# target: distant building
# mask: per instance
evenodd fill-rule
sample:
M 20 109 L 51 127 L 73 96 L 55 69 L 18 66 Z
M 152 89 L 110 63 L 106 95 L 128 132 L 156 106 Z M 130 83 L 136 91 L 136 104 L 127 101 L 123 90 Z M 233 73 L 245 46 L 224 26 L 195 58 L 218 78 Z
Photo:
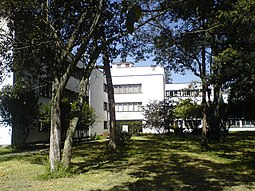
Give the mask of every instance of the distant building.
M 165 95 L 166 99 L 172 100 L 178 102 L 181 100 L 186 100 L 188 99 L 195 103 L 200 104 L 201 104 L 202 100 L 202 87 L 201 82 L 191 82 L 187 83 L 183 83 L 165 84 Z M 229 121 L 226 126 L 230 126 L 229 131 L 254 131 L 255 129 L 255 125 L 251 122 L 253 121 L 249 120 L 242 118 L 244 119 L 229 119 Z M 227 91 L 221 91 L 220 94 L 224 102 L 227 103 L 228 101 L 228 96 L 229 92 Z M 183 120 L 184 119 L 176 119 L 177 126 L 181 126 L 184 128 L 186 128 L 185 124 Z M 211 90 L 210 99 L 213 100 L 213 87 Z M 208 95 L 206 95 L 206 99 L 208 100 Z
M 179 83 L 169 84 L 165 84 L 165 95 L 166 99 L 170 99 L 177 102 L 177 101 L 189 99 L 194 102 L 200 104 L 202 101 L 202 87 L 200 82 L 191 82 L 189 83 Z
M 163 67 L 159 66 L 153 66 L 135 67 L 133 62 L 118 62 L 112 64 L 111 72 L 114 90 L 115 100 L 116 120 L 124 125 L 123 127 L 127 128 L 127 123 L 133 121 L 137 121 L 144 122 L 144 117 L 142 107 L 149 103 L 151 101 L 163 101 L 165 92 L 165 71 Z M 155 133 L 155 129 L 149 128 L 144 127 L 142 131 L 145 133 Z

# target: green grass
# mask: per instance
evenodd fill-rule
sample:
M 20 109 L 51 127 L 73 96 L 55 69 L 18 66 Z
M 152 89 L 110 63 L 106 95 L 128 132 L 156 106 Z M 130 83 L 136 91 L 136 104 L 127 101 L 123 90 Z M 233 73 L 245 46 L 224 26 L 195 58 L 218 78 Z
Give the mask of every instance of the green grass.
M 0 191 L 25 190 L 35 191 L 40 190 L 68 191 L 79 190 L 135 190 L 146 190 L 197 190 L 206 191 L 210 190 L 214 191 L 229 190 L 255 190 L 255 144 L 254 133 L 238 133 L 229 135 L 224 142 L 217 144 L 209 144 L 209 148 L 206 152 L 200 149 L 198 137 L 179 138 L 175 137 L 144 136 L 136 137 L 125 147 L 122 152 L 116 155 L 110 155 L 105 152 L 107 143 L 102 141 L 76 144 L 74 148 L 74 157 L 72 161 L 72 174 L 63 178 L 44 179 L 40 178 L 47 174 L 47 168 L 48 150 L 42 150 L 16 154 L 0 149 Z

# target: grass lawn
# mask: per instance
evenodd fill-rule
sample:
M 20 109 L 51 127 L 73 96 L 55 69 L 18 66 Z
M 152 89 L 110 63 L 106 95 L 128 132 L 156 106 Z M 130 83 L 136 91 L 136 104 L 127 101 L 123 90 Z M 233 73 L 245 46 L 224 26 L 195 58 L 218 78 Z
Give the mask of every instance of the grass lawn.
M 255 190 L 255 133 L 237 133 L 235 134 L 230 134 L 223 143 L 217 144 L 209 144 L 209 151 L 202 151 L 199 146 L 199 137 L 194 137 L 182 138 L 170 137 L 146 136 L 134 137 L 122 153 L 114 156 L 105 153 L 107 142 L 90 142 L 77 144 L 74 148 L 74 158 L 72 161 L 72 166 L 74 173 L 70 176 L 61 178 L 45 179 L 39 178 L 47 172 L 47 166 L 48 150 L 38 150 L 34 152 L 12 153 L 6 149 L 0 148 L 0 191 L 22 190 L 27 191 L 58 191 L 89 190 L 93 191 L 100 190 L 140 190 L 144 191 L 157 190 L 195 190 L 200 191 L 241 190 Z

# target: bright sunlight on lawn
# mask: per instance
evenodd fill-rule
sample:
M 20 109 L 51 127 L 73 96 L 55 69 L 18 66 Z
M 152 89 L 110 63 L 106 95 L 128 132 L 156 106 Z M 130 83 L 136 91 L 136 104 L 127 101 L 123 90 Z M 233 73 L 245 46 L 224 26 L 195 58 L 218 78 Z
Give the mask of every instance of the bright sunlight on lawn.
M 44 150 L 14 154 L 7 151 L 7 149 L 0 148 L 0 191 L 25 190 L 60 191 L 87 190 L 140 190 L 144 191 L 157 190 L 197 190 L 206 191 L 210 190 L 214 191 L 227 190 L 255 190 L 255 167 L 254 145 L 255 147 L 254 133 L 240 133 L 229 135 L 224 142 L 216 145 L 210 145 L 209 151 L 202 151 L 199 146 L 199 137 L 182 138 L 170 137 L 146 136 L 134 137 L 133 139 L 120 154 L 113 156 L 105 153 L 107 142 L 95 142 L 77 143 L 74 149 L 74 158 L 72 162 L 73 174 L 62 178 L 50 178 L 46 176 L 48 151 Z

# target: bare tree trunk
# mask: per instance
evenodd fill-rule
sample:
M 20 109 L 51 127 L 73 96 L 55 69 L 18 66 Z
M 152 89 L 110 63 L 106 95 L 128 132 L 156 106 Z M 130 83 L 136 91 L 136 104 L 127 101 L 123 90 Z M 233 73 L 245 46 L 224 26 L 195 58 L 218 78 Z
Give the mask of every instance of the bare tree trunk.
M 65 140 L 63 152 L 62 159 L 62 163 L 64 168 L 67 169 L 70 167 L 71 157 L 72 153 L 73 139 L 77 125 L 79 118 L 77 117 L 75 117 L 71 119 L 69 125 L 66 135 L 66 139 Z
M 59 80 L 56 77 L 52 85 L 52 93 L 51 118 L 51 122 L 50 141 L 50 150 L 49 154 L 50 168 L 51 172 L 56 171 L 60 162 L 61 158 L 61 125 L 60 114 L 61 116 L 60 105 L 61 99 L 59 86 L 60 86 Z
M 66 168 L 66 169 L 70 167 L 70 165 L 72 153 L 73 140 L 78 122 L 79 121 L 79 117 L 78 116 L 74 116 L 70 121 L 68 129 L 66 135 L 63 152 L 62 159 L 62 163 L 64 168 Z M 79 103 L 78 101 L 78 112 L 81 112 L 82 110 L 82 106 L 83 106 L 85 102 L 86 92 L 89 80 L 88 80 L 92 70 L 92 68 L 87 75 L 83 77 L 81 81 L 80 82 Z
M 214 98 L 212 107 L 213 111 L 212 119 L 210 124 L 211 128 L 210 126 L 212 136 L 211 137 L 213 140 L 218 141 L 220 140 L 220 86 L 217 81 L 216 83 L 218 83 L 214 85 Z
M 87 65 L 85 71 L 84 69 L 84 74 L 80 82 L 79 87 L 80 88 L 78 100 L 78 112 L 81 112 L 86 99 L 87 89 L 89 82 L 89 77 L 90 77 L 95 65 L 97 56 L 98 56 L 100 51 L 97 50 L 97 52 L 95 49 L 99 47 L 95 46 L 94 48 L 94 53 L 91 57 L 89 64 Z M 66 168 L 66 169 L 70 167 L 70 165 L 72 153 L 73 140 L 77 126 L 79 119 L 79 117 L 78 116 L 74 116 L 70 121 L 68 129 L 66 135 L 63 152 L 62 159 L 62 163 L 64 168 Z
M 201 144 L 202 148 L 207 148 L 207 111 L 206 94 L 207 88 L 206 71 L 206 54 L 205 47 L 203 44 L 202 49 L 202 63 L 201 70 L 202 90 L 202 108 L 203 106 L 202 115 L 202 131 Z
M 207 108 L 206 99 L 206 86 L 203 81 L 202 84 L 203 82 L 202 87 L 202 109 L 203 107 L 202 114 L 202 130 L 201 145 L 204 148 L 208 147 L 207 146 L 207 119 L 206 110 L 207 112 L 206 106 Z
M 116 142 L 117 138 L 116 131 L 117 131 L 116 124 L 115 107 L 114 92 L 111 75 L 110 66 L 110 61 L 108 53 L 106 49 L 106 47 L 103 51 L 103 57 L 104 69 L 106 77 L 108 93 L 109 110 L 110 120 L 110 139 L 108 147 L 110 151 L 115 152 L 116 152 L 117 146 Z

